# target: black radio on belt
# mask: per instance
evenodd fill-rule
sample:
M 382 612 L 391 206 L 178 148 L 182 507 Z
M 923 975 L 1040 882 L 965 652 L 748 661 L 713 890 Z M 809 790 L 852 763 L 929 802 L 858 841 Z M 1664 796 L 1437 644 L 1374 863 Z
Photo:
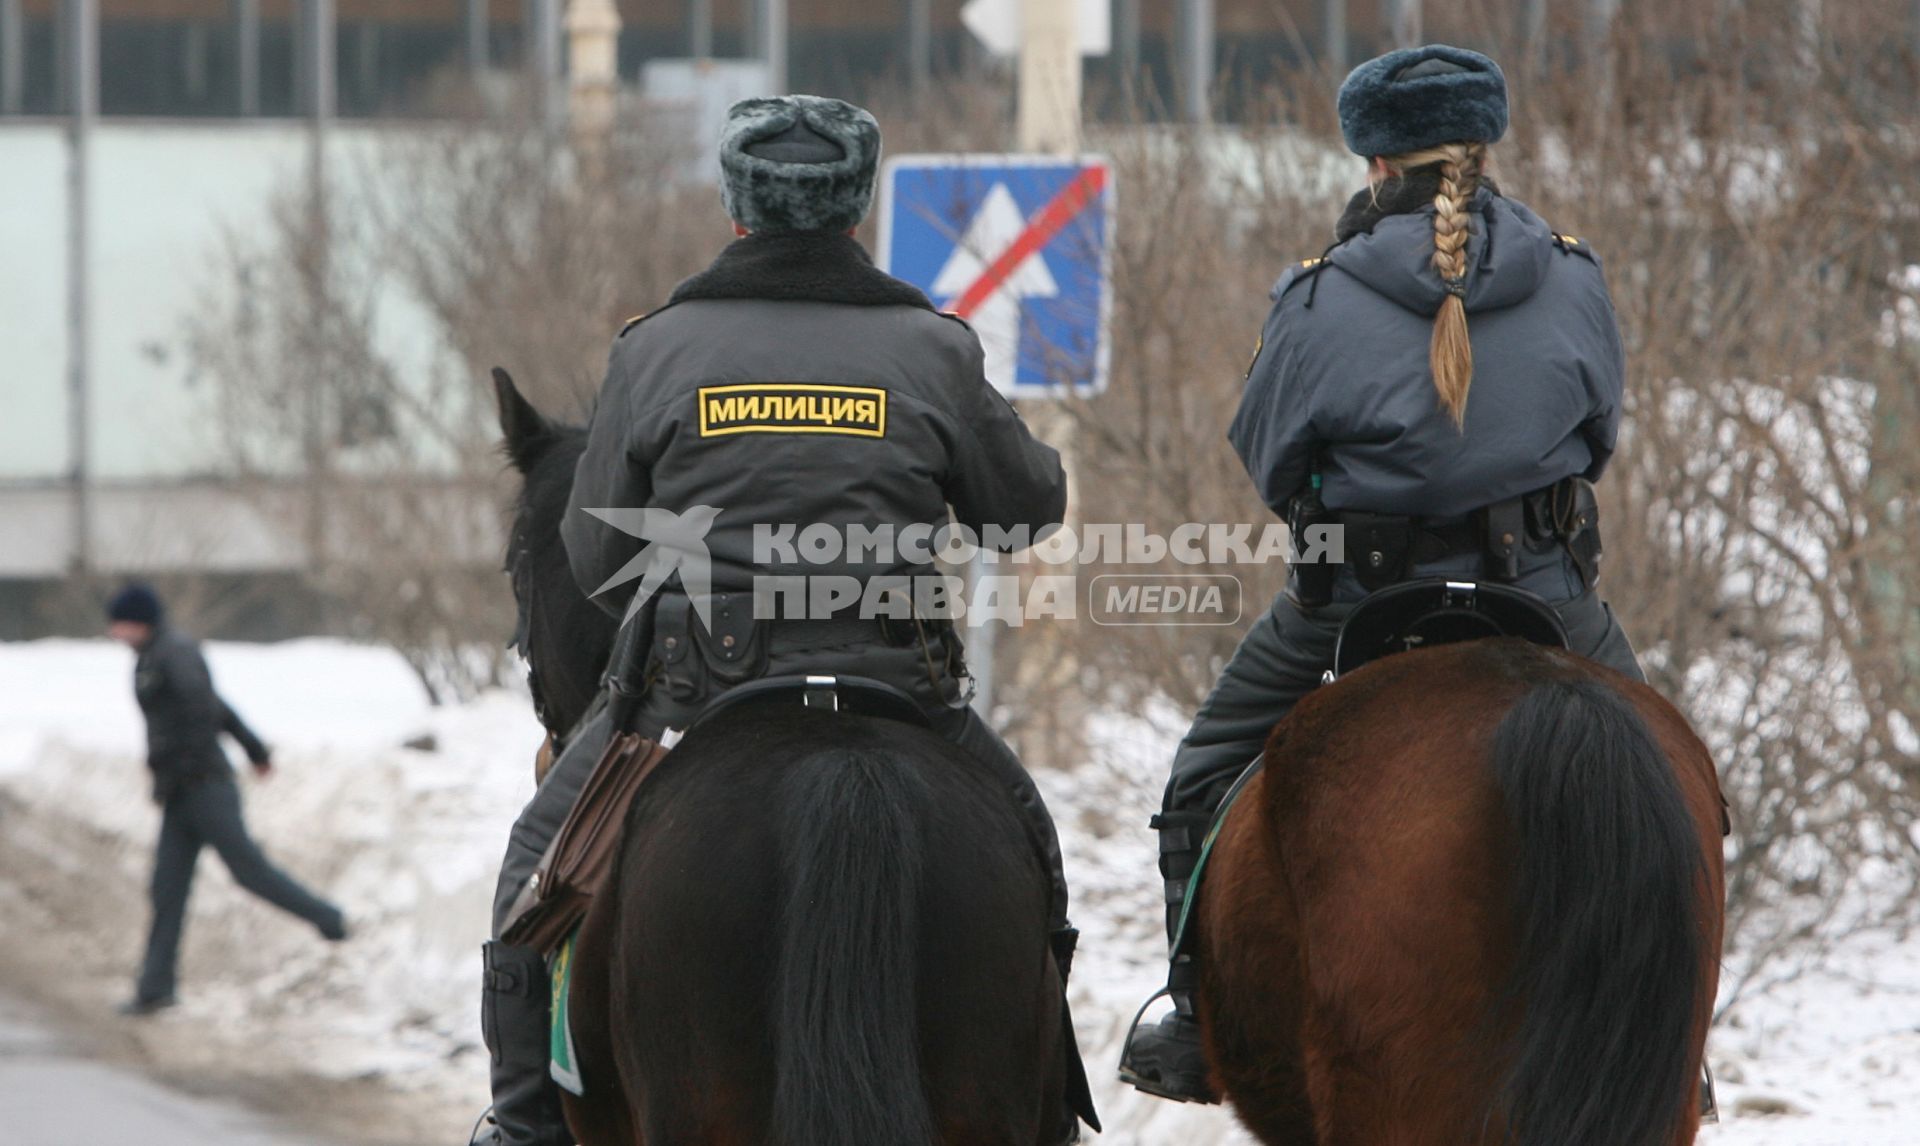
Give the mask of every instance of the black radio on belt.
M 1320 494 L 1322 479 L 1317 471 L 1311 475 L 1309 488 L 1289 501 L 1288 508 L 1290 593 L 1297 604 L 1304 608 L 1318 608 L 1331 603 L 1334 582 L 1341 566 L 1322 542 L 1325 535 L 1318 532 L 1322 527 L 1337 527 L 1338 517 L 1325 506 Z

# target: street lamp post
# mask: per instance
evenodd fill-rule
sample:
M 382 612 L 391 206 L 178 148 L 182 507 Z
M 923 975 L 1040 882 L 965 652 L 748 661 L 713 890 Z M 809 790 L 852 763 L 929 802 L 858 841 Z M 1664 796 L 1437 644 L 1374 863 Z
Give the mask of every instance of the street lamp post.
M 86 571 L 92 565 L 89 443 L 90 395 L 89 229 L 88 224 L 90 136 L 98 108 L 98 0 L 66 0 L 66 79 L 68 111 L 68 336 L 69 350 L 68 395 L 72 549 L 68 558 L 75 573 Z

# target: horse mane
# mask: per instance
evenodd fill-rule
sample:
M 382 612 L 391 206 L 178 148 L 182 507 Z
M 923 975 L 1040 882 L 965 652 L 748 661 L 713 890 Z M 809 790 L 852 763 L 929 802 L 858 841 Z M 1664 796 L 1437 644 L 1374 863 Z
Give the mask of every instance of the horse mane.
M 617 619 L 592 603 L 575 583 L 559 529 L 570 499 L 575 469 L 587 443 L 587 428 L 542 420 L 505 439 L 503 450 L 523 480 L 516 499 L 505 568 L 511 579 L 519 613 L 513 644 L 529 662 L 529 681 L 542 722 L 555 734 L 567 733 L 592 704 L 617 630 Z

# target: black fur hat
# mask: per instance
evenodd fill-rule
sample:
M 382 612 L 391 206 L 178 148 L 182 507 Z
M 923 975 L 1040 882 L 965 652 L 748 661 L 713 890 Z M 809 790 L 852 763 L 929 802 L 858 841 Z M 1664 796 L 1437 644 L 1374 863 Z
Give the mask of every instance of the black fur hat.
M 846 232 L 861 223 L 871 206 L 881 146 L 878 124 L 868 111 L 840 100 L 804 95 L 743 100 L 730 109 L 720 144 L 722 201 L 730 217 L 755 233 Z
M 1351 150 L 1364 157 L 1399 155 L 1447 143 L 1499 141 L 1508 126 L 1507 84 L 1498 65 L 1490 57 L 1468 50 L 1437 44 L 1391 52 L 1355 67 L 1339 90 L 1338 108 L 1344 139 Z

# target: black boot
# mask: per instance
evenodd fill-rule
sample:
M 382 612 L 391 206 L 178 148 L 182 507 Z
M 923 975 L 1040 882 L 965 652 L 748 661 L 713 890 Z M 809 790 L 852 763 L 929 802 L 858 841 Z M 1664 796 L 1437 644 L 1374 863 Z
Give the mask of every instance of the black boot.
M 1212 1089 L 1193 1000 L 1196 969 L 1189 957 L 1182 956 L 1172 964 L 1167 992 L 1176 1008 L 1152 1027 L 1134 1029 L 1124 1049 L 1120 1069 L 1121 1079 L 1145 1093 L 1181 1102 L 1216 1103 L 1220 1100 Z
M 1175 952 L 1171 962 L 1166 993 L 1176 1009 L 1154 1026 L 1142 1029 L 1137 1015 L 1123 1051 L 1119 1072 L 1121 1079 L 1145 1093 L 1182 1102 L 1218 1103 L 1219 1099 L 1210 1086 L 1194 1001 L 1198 971 L 1188 954 Z M 1188 890 L 1212 816 L 1205 812 L 1169 813 L 1154 817 L 1154 826 L 1160 830 L 1160 867 L 1165 880 L 1169 945 L 1179 938 Z
M 491 1084 L 494 1106 L 475 1131 L 469 1146 L 572 1146 L 573 1138 L 565 1124 L 558 1091 L 550 1076 L 550 984 L 546 960 L 535 950 L 492 941 L 484 946 L 483 1035 L 491 1053 Z

